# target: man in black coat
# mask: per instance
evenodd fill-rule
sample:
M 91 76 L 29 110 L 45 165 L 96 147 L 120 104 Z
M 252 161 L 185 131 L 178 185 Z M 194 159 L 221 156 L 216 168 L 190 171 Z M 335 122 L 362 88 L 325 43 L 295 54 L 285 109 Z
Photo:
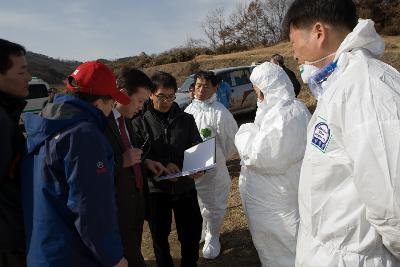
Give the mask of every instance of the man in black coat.
M 202 219 L 197 198 L 197 193 L 193 179 L 198 177 L 202 174 L 196 174 L 190 177 L 182 177 L 172 180 L 155 181 L 152 177 L 148 177 L 148 182 L 150 194 L 149 201 L 149 225 L 153 240 L 153 245 L 157 263 L 159 267 L 172 267 L 173 263 L 169 248 L 168 237 L 171 231 L 172 211 L 174 215 L 178 237 L 181 244 L 181 267 L 196 267 L 199 256 L 199 242 L 201 237 Z M 202 141 L 193 116 L 182 111 L 174 101 L 177 88 L 176 79 L 169 74 L 164 72 L 158 72 L 150 78 L 155 85 L 152 91 L 149 102 L 145 106 L 142 116 L 134 119 L 133 123 L 135 132 L 135 138 L 143 143 L 146 137 L 151 141 L 150 146 L 143 151 L 149 150 L 147 157 L 160 162 L 172 173 L 180 172 L 183 164 L 185 150 Z
M 105 134 L 111 145 L 114 153 L 115 167 L 116 200 L 118 211 L 119 228 L 124 250 L 124 255 L 131 267 L 142 267 L 146 266 L 144 259 L 141 253 L 141 248 L 142 232 L 145 214 L 145 195 L 148 190 L 147 184 L 143 182 L 143 177 L 145 169 L 152 171 L 154 175 L 159 175 L 166 170 L 160 163 L 149 160 L 145 160 L 142 164 L 142 151 L 140 148 L 143 144 L 137 141 L 133 136 L 133 128 L 131 123 L 131 119 L 142 110 L 144 102 L 148 99 L 152 85 L 151 80 L 142 71 L 132 68 L 125 68 L 120 71 L 117 80 L 117 84 L 119 89 L 131 98 L 131 103 L 127 105 L 116 104 L 108 118 L 109 124 L 106 129 Z
M 297 97 L 300 92 L 301 89 L 301 85 L 296 76 L 294 72 L 287 68 L 284 64 L 284 59 L 282 55 L 278 54 L 273 54 L 275 55 L 272 55 L 270 62 L 274 64 L 276 64 L 283 68 L 284 72 L 285 71 L 292 83 L 294 88 L 295 96 Z
M 26 265 L 25 260 L 25 246 L 20 189 L 20 178 L 19 169 L 20 159 L 24 149 L 25 139 L 19 126 L 20 115 L 26 104 L 24 99 L 29 93 L 28 89 L 31 76 L 27 69 L 26 54 L 24 47 L 6 40 L 0 39 L 0 123 L 1 127 L 0 136 L 0 241 L 0 267 L 13 266 L 17 267 Z

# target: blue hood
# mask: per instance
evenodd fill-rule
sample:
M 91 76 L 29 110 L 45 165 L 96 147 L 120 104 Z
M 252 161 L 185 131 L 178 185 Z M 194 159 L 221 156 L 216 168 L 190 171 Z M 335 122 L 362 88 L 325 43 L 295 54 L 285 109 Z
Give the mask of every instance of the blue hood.
M 40 115 L 28 113 L 25 116 L 24 122 L 27 135 L 27 152 L 31 153 L 47 139 L 57 133 L 64 129 L 69 128 L 83 121 L 89 121 L 93 123 L 102 130 L 107 126 L 107 119 L 102 111 L 91 104 L 81 100 L 75 97 L 63 94 L 57 94 L 53 103 L 48 103 L 42 111 Z

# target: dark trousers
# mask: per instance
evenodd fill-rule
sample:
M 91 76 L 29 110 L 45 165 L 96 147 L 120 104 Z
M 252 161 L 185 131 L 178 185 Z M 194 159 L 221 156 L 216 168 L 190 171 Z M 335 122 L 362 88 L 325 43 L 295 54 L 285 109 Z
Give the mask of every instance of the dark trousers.
M 202 225 L 202 218 L 197 198 L 197 191 L 194 189 L 189 192 L 183 194 L 175 195 L 164 193 L 150 193 L 150 201 L 149 224 L 152 237 L 154 250 L 158 267 L 173 267 L 173 261 L 170 253 L 170 249 L 168 241 L 168 237 L 171 231 L 172 215 L 172 210 L 174 214 L 178 238 L 181 244 L 181 267 L 196 267 L 199 256 L 199 242 L 201 237 Z
M 128 261 L 129 267 L 145 267 L 146 264 L 141 252 L 141 246 L 143 227 L 145 212 L 145 199 L 143 193 L 137 192 L 137 191 L 129 193 L 124 191 L 120 186 L 117 190 L 117 199 L 118 217 L 120 234 L 122 241 L 124 252 L 124 256 Z M 129 186 L 126 191 L 133 190 Z
M 122 236 L 123 245 L 124 249 L 124 255 L 128 261 L 129 267 L 146 267 L 145 261 L 141 252 L 141 248 L 143 228 L 144 221 L 145 215 L 145 201 L 144 197 L 142 193 L 137 192 L 136 203 L 136 212 L 132 211 L 135 215 L 134 223 L 125 230 L 125 236 Z
M 25 253 L 22 251 L 11 251 L 9 252 L 0 252 L 0 267 L 26 267 L 26 260 Z

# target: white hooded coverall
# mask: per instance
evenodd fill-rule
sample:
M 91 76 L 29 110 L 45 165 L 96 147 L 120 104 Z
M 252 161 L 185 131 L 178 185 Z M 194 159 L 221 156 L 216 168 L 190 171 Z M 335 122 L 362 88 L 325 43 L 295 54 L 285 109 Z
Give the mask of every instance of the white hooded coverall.
M 289 78 L 283 69 L 277 65 L 267 62 L 256 67 L 253 71 L 250 78 L 251 82 L 260 89 L 264 95 L 264 100 L 258 103 L 258 108 L 254 123 L 247 123 L 240 127 L 235 139 L 235 143 L 241 158 L 242 167 L 239 182 L 239 187 L 243 205 L 252 237 L 263 267 L 293 267 L 295 260 L 296 239 L 299 220 L 297 194 L 301 165 L 306 145 L 306 134 L 308 122 L 311 116 L 306 106 L 300 101 L 295 98 L 293 86 Z
M 376 59 L 384 50 L 384 43 L 375 30 L 372 20 L 359 20 L 358 24 L 344 40 L 337 51 L 334 60 L 338 60 L 336 69 L 328 79 L 322 84 L 323 92 L 308 127 L 307 146 L 301 172 L 299 187 L 299 200 L 300 224 L 297 247 L 296 266 L 309 267 L 341 266 L 350 267 L 400 266 L 400 74 L 392 67 Z
M 214 258 L 220 253 L 219 233 L 225 213 L 231 184 L 231 179 L 225 162 L 236 153 L 234 138 L 238 128 L 237 124 L 231 113 L 217 100 L 216 93 L 210 99 L 203 101 L 195 99 L 184 111 L 193 115 L 200 133 L 204 140 L 215 136 L 216 140 L 216 167 L 207 171 L 205 175 L 195 181 L 198 195 L 198 198 L 204 225 L 206 230 L 205 243 L 203 249 L 204 255 L 206 251 L 209 258 Z

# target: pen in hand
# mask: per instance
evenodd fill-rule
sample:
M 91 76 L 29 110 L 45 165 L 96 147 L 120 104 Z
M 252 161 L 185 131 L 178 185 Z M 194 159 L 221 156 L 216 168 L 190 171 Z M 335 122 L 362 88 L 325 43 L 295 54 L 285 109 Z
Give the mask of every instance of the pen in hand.
M 145 138 L 144 142 L 140 148 L 140 150 L 143 150 L 145 146 L 149 140 L 149 136 L 147 135 Z

